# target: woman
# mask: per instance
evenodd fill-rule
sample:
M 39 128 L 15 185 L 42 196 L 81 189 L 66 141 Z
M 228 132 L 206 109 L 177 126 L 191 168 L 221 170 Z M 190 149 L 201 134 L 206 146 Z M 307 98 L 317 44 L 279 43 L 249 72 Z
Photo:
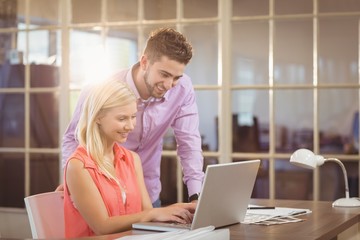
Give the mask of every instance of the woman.
M 153 208 L 145 186 L 140 158 L 136 153 L 132 152 L 117 144 L 125 142 L 130 131 L 134 129 L 137 108 L 135 95 L 125 83 L 114 80 L 110 80 L 93 87 L 91 92 L 86 100 L 77 128 L 77 137 L 80 145 L 68 160 L 64 172 L 65 193 L 64 198 L 64 205 L 66 237 L 77 237 L 108 234 L 127 230 L 131 228 L 132 223 L 143 221 L 171 221 L 183 223 L 191 223 L 196 204 L 179 203 L 162 208 Z

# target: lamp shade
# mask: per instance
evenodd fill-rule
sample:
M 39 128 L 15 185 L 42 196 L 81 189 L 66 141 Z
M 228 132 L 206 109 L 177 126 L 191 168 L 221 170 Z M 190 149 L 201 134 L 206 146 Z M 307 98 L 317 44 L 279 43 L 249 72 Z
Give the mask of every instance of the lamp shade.
M 325 162 L 325 158 L 323 156 L 317 155 L 316 155 L 311 151 L 307 149 L 298 149 L 292 154 L 290 158 L 290 162 L 295 165 L 305 168 L 314 169 L 318 166 L 320 166 Z

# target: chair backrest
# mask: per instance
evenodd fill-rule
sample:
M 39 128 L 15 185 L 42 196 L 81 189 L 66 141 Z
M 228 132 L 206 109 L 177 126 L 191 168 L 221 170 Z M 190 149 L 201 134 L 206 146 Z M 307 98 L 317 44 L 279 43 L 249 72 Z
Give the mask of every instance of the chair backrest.
M 29 196 L 24 198 L 26 208 L 30 224 L 33 239 L 34 238 L 65 238 L 64 214 L 63 203 L 63 191 L 56 191 Z

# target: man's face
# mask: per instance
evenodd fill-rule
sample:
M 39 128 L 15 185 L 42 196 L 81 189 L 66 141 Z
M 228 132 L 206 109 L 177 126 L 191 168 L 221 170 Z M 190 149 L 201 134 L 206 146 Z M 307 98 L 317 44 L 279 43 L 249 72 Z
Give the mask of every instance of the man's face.
M 146 68 L 144 74 L 144 81 L 148 91 L 149 95 L 155 98 L 160 98 L 164 96 L 166 92 L 177 84 L 179 80 L 182 76 L 185 68 L 185 64 L 180 63 L 174 60 L 171 60 L 164 56 L 160 60 L 155 62 L 151 65 L 150 61 L 146 61 Z

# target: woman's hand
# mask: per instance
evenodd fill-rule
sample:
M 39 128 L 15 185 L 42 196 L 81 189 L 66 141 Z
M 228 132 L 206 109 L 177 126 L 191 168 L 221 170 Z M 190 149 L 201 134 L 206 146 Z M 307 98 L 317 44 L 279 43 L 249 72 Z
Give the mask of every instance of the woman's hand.
M 178 203 L 165 207 L 159 208 L 155 208 L 151 209 L 149 213 L 150 215 L 150 221 L 159 221 L 166 222 L 164 221 L 173 222 L 184 223 L 184 224 L 193 222 L 192 221 L 194 212 L 196 208 L 196 204 L 194 203 Z

